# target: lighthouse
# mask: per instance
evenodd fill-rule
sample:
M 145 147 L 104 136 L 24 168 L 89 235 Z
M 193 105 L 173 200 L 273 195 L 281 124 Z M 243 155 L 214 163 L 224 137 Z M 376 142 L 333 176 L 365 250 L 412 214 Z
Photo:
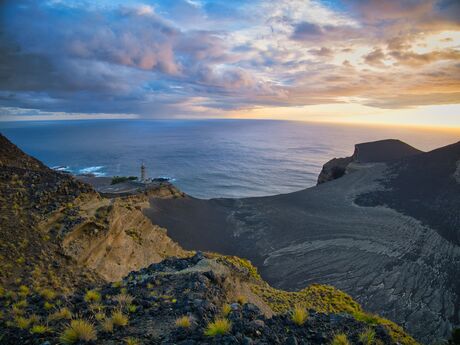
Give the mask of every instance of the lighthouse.
M 141 182 L 145 182 L 146 180 L 146 168 L 143 162 L 142 161 L 141 168 Z

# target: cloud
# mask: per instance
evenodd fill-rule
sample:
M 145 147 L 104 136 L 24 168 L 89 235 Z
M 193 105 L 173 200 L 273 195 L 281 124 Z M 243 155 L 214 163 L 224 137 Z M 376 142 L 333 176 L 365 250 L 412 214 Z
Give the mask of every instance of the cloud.
M 398 63 L 410 66 L 418 66 L 431 63 L 438 61 L 446 60 L 459 61 L 460 59 L 460 52 L 452 49 L 448 49 L 443 51 L 433 51 L 426 53 L 421 54 L 410 51 L 400 50 L 402 51 L 392 51 L 389 53 Z
M 367 64 L 375 66 L 380 67 L 384 66 L 383 60 L 384 60 L 386 56 L 385 55 L 381 48 L 374 48 L 374 50 L 368 54 L 364 56 L 364 60 Z
M 293 107 L 349 101 L 384 108 L 401 108 L 429 104 L 459 103 L 460 21 L 460 7 L 457 1 L 439 0 L 367 1 L 351 0 L 341 3 L 310 0 L 281 0 L 276 2 L 235 0 L 231 2 L 222 0 L 178 1 L 156 0 L 129 2 L 116 0 L 95 2 L 11 0 L 2 2 L 1 19 L 3 28 L 0 33 L 0 107 L 64 113 L 134 114 L 146 117 L 205 116 L 225 116 L 228 111 L 243 110 L 272 106 Z

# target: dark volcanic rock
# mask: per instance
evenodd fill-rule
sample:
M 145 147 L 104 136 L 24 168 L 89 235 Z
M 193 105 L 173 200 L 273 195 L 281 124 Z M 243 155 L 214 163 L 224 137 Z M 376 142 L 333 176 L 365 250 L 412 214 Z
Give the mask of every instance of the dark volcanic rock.
M 172 258 L 130 274 L 116 285 L 105 285 L 99 288 L 100 302 L 85 302 L 85 291 L 81 290 L 64 299 L 55 300 L 54 303 L 67 308 L 75 315 L 86 320 L 92 320 L 97 330 L 97 340 L 85 344 L 96 344 L 107 345 L 122 344 L 127 337 L 138 339 L 139 344 L 261 344 L 329 344 L 336 333 L 344 333 L 353 344 L 358 344 L 359 335 L 369 329 L 374 330 L 377 339 L 381 345 L 396 344 L 384 328 L 359 321 L 347 314 L 327 314 L 310 311 L 308 319 L 301 325 L 294 324 L 287 313 L 268 317 L 262 313 L 258 307 L 249 303 L 239 304 L 225 316 L 222 313 L 222 306 L 229 300 L 227 283 L 235 278 L 234 273 L 221 265 L 200 255 L 187 259 L 178 259 Z M 68 323 L 66 319 L 48 319 L 47 325 L 50 329 L 43 334 L 33 334 L 27 330 L 9 327 L 4 320 L 0 320 L 1 344 L 6 345 L 28 344 L 41 345 L 47 340 L 50 344 L 57 344 L 59 335 L 56 331 L 63 330 Z M 129 320 L 125 327 L 115 327 L 112 332 L 105 332 L 100 328 L 104 318 L 109 318 L 112 313 L 120 309 Z M 232 323 L 229 332 L 215 337 L 205 335 L 205 329 L 211 321 L 225 317 Z M 34 300 L 34 296 L 28 296 L 27 315 L 33 314 L 45 319 L 51 313 L 43 308 L 44 299 Z M 175 326 L 175 319 L 186 315 L 193 321 L 188 329 Z M 221 277 L 227 284 L 214 282 L 208 278 L 210 272 Z M 128 304 L 120 304 L 121 296 L 131 296 Z M 9 302 L 6 298 L 0 297 L 2 303 Z
M 351 157 L 339 158 L 335 158 L 327 162 L 323 167 L 318 177 L 318 184 L 330 181 L 339 178 L 353 170 L 354 169 L 349 169 L 351 163 L 363 164 L 364 163 L 379 163 L 392 161 L 411 156 L 416 155 L 423 152 L 399 140 L 391 139 L 377 141 L 357 144 L 356 143 L 354 152 Z
M 460 246 L 460 142 L 449 146 L 393 163 L 389 168 L 388 178 L 382 181 L 385 190 L 372 192 L 361 195 L 357 198 L 357 203 L 366 206 L 387 205 L 403 213 L 420 220 L 439 232 L 446 239 Z

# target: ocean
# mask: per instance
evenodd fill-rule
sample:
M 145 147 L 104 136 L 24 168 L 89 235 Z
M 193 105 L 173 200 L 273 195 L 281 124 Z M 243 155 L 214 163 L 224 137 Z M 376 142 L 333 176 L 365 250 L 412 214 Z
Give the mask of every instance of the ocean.
M 460 140 L 460 132 L 389 127 L 342 125 L 284 121 L 257 120 L 82 120 L 69 121 L 0 122 L 0 131 L 23 150 L 51 167 L 68 170 L 75 174 L 92 173 L 98 176 L 133 175 L 139 176 L 142 162 L 146 166 L 148 177 L 168 177 L 183 191 L 197 198 L 239 197 L 264 196 L 297 191 L 314 185 L 323 164 L 332 158 L 352 155 L 355 143 L 391 138 L 400 139 L 422 150 L 430 150 Z

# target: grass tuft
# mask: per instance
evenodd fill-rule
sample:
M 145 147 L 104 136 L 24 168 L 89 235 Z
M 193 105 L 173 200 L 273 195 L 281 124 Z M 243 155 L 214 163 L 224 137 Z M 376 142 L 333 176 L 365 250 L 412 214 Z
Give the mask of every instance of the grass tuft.
M 60 342 L 65 345 L 69 345 L 74 344 L 80 341 L 87 342 L 92 341 L 97 339 L 97 334 L 93 324 L 85 320 L 80 319 L 76 320 L 72 320 L 70 324 L 63 332 L 60 337 Z
M 217 335 L 223 335 L 228 333 L 231 329 L 231 322 L 226 319 L 220 318 L 215 320 L 215 321 L 208 324 L 204 333 L 206 336 L 213 337 Z
M 375 343 L 375 335 L 376 337 L 375 331 L 371 328 L 369 328 L 363 332 L 359 335 L 359 341 L 364 345 L 374 345 Z
M 49 332 L 50 330 L 49 328 L 43 325 L 34 325 L 30 330 L 31 333 L 34 334 L 43 334 Z
M 236 301 L 241 305 L 243 305 L 247 303 L 247 298 L 245 296 L 241 295 L 239 295 L 238 297 L 237 295 Z
M 31 324 L 31 320 L 27 318 L 22 317 L 18 317 L 14 320 L 16 321 L 16 326 L 21 329 L 27 329 L 29 328 Z
M 70 310 L 69 309 L 64 307 L 50 315 L 48 318 L 49 321 L 59 320 L 66 319 L 70 319 L 72 318 L 72 314 Z
M 101 326 L 102 330 L 106 333 L 112 333 L 114 327 L 112 319 L 108 318 L 106 319 L 105 319 L 101 322 Z
M 303 325 L 308 318 L 308 313 L 306 309 L 298 305 L 296 305 L 292 311 L 291 314 L 291 319 L 295 324 L 299 326 Z
M 230 305 L 228 304 L 224 304 L 222 307 L 222 315 L 225 317 L 227 317 L 230 313 L 232 309 Z
M 181 328 L 189 328 L 191 325 L 191 320 L 189 316 L 183 316 L 176 319 L 175 323 L 176 327 Z
M 19 288 L 19 290 L 18 295 L 24 298 L 25 297 L 26 297 L 30 294 L 30 290 L 27 286 L 23 285 L 22 284 Z
M 113 297 L 114 302 L 115 301 L 122 307 L 129 305 L 131 305 L 134 299 L 134 297 L 126 293 L 122 293 Z
M 46 288 L 44 289 L 42 289 L 39 293 L 42 298 L 48 301 L 50 301 L 56 298 L 56 292 L 50 289 Z
M 341 333 L 340 334 L 336 334 L 332 340 L 331 345 L 350 345 L 350 343 L 346 335 L 347 334 Z
M 123 327 L 127 325 L 129 320 L 127 316 L 123 314 L 121 310 L 116 310 L 118 311 L 113 312 L 111 318 L 113 325 L 116 326 Z
M 95 290 L 88 290 L 85 295 L 84 298 L 84 299 L 87 303 L 91 303 L 98 302 L 101 300 L 101 296 L 99 292 Z
M 124 339 L 126 345 L 139 345 L 140 343 L 141 342 L 137 339 L 132 337 L 129 337 Z

